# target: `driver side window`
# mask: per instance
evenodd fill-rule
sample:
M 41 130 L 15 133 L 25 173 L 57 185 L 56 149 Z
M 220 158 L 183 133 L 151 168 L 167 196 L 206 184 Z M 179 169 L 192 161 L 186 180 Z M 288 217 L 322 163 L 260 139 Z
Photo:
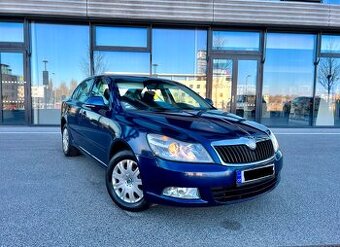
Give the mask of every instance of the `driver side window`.
M 100 96 L 102 97 L 105 104 L 108 105 L 109 105 L 110 97 L 110 93 L 108 84 L 104 78 L 99 78 L 95 83 L 91 92 L 91 95 L 94 96 Z
M 94 79 L 91 79 L 81 82 L 74 92 L 72 96 L 72 99 L 76 100 L 82 103 L 83 103 L 87 100 L 88 96 L 89 93 L 92 85 L 94 81 Z

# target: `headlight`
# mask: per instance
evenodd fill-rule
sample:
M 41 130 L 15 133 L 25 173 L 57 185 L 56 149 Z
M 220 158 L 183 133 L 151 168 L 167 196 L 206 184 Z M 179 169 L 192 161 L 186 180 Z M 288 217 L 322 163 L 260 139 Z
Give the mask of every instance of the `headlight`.
M 163 135 L 153 134 L 148 134 L 147 136 L 148 142 L 154 154 L 159 157 L 165 159 L 169 160 L 187 162 L 208 163 L 213 161 L 208 153 L 205 149 L 201 144 L 196 144 L 183 142 Z
M 276 152 L 278 151 L 279 147 L 278 141 L 277 140 L 275 136 L 271 130 L 270 133 L 270 138 L 273 144 L 274 150 Z

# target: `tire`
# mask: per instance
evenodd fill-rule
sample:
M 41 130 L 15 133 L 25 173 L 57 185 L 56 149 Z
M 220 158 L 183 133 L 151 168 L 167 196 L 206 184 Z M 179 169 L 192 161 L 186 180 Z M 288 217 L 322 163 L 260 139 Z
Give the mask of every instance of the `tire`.
M 65 124 L 62 131 L 62 148 L 64 155 L 68 157 L 75 156 L 79 155 L 80 154 L 78 149 L 72 145 L 72 142 L 71 137 L 69 133 L 69 131 L 66 124 Z
M 112 157 L 109 163 L 106 173 L 106 186 L 109 194 L 112 200 L 121 208 L 128 211 L 136 212 L 145 210 L 149 207 L 149 203 L 145 200 L 140 173 L 137 160 L 131 151 L 121 151 Z

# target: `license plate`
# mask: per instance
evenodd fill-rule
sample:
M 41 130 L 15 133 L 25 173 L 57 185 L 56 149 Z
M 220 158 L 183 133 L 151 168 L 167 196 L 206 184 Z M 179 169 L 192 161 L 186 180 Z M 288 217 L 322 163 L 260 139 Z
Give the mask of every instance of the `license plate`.
M 237 170 L 236 173 L 236 183 L 239 185 L 247 183 L 254 182 L 254 181 L 274 176 L 275 172 L 275 168 L 273 164 L 255 168 L 244 170 Z

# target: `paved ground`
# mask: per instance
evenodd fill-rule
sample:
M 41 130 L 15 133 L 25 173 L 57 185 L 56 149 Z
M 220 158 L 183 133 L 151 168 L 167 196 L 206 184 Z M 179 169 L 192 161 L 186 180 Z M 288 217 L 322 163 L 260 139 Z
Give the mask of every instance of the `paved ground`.
M 279 246 L 333 244 L 340 244 L 340 130 L 318 129 L 275 129 L 285 157 L 281 183 L 276 190 L 255 200 L 233 205 L 209 208 L 176 208 L 161 206 L 156 206 L 145 212 L 139 213 L 126 213 L 115 206 L 107 194 L 104 181 L 104 169 L 94 161 L 84 156 L 65 158 L 60 148 L 60 136 L 56 128 L 17 128 L 1 127 L 0 132 L 0 246 L 55 246 L 59 245 L 96 246 Z

